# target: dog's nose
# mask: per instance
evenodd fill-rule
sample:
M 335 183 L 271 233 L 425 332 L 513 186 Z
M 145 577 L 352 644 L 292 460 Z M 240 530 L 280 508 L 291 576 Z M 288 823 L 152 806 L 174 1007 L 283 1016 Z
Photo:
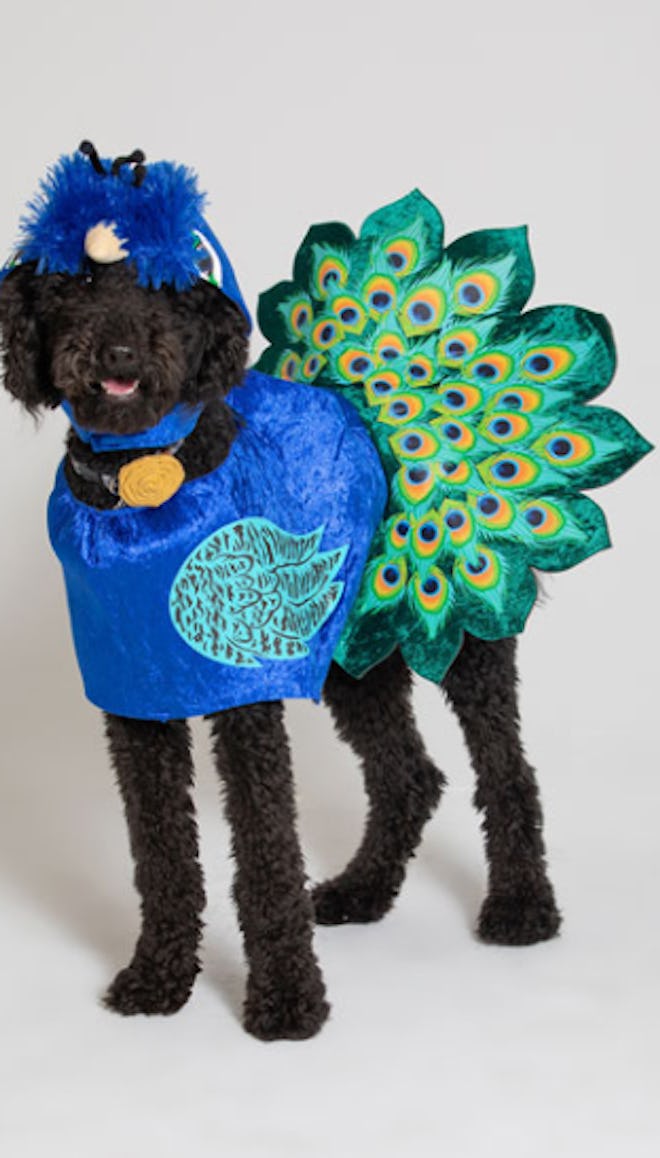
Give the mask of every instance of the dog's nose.
M 137 355 L 134 349 L 128 345 L 108 345 L 104 349 L 102 358 L 103 364 L 109 376 L 120 378 L 131 378 L 136 375 L 137 365 Z

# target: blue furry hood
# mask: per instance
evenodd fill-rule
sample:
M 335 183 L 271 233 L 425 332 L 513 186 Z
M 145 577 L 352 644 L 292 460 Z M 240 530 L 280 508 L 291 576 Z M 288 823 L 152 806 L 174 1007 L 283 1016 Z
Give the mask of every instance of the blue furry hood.
M 199 190 L 195 173 L 182 165 L 165 161 L 144 165 L 141 150 L 126 158 L 101 159 L 86 141 L 78 153 L 60 158 L 47 173 L 20 223 L 19 262 L 37 261 L 37 273 L 56 272 L 75 274 L 85 269 L 87 233 L 98 225 L 111 226 L 121 243 L 124 259 L 134 265 L 140 285 L 157 289 L 166 284 L 183 291 L 202 278 L 218 286 L 249 316 L 229 259 L 203 217 L 205 197 Z

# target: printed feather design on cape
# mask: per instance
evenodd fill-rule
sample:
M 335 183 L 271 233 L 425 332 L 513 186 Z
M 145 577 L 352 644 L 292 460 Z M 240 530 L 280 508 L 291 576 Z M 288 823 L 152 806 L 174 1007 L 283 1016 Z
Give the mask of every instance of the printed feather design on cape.
M 211 660 L 240 667 L 260 667 L 259 659 L 288 660 L 308 655 L 307 644 L 334 610 L 343 590 L 343 582 L 333 580 L 346 554 L 346 547 L 324 552 L 318 550 L 324 527 L 305 535 L 290 534 L 266 519 L 254 516 L 226 525 L 205 539 L 187 558 L 175 578 L 170 595 L 170 615 L 176 629 L 190 646 Z
M 601 508 L 580 492 L 614 480 L 652 448 L 617 411 L 587 404 L 609 386 L 616 363 L 610 326 L 603 316 L 569 305 L 546 306 L 522 313 L 534 283 L 525 229 L 486 230 L 463 236 L 443 250 L 443 221 L 437 210 L 418 190 L 369 216 L 358 237 L 339 222 L 312 227 L 295 257 L 293 281 L 278 284 L 260 297 L 259 323 L 270 344 L 257 367 L 286 379 L 337 389 L 358 408 L 380 452 L 390 486 L 387 515 L 375 537 L 362 586 L 335 657 L 352 675 L 359 676 L 398 646 L 413 669 L 434 680 L 441 679 L 459 649 L 464 630 L 487 640 L 520 633 L 537 596 L 533 568 L 552 571 L 570 567 L 610 544 Z

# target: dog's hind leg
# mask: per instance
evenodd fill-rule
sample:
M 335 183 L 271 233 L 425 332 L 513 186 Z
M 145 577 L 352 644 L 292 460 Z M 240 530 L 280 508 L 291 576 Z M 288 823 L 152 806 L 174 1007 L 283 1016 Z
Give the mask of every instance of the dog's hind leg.
M 224 786 L 225 807 L 231 828 L 236 869 L 234 888 L 249 970 L 244 1015 L 245 1029 L 262 1040 L 307 1038 L 317 1032 L 328 1015 L 324 984 L 313 950 L 313 909 L 304 874 L 303 860 L 296 832 L 296 815 L 290 755 L 281 702 L 271 702 L 231 709 L 212 717 L 216 763 Z
M 416 727 L 411 705 L 412 685 L 411 673 L 397 652 L 357 681 L 336 665 L 332 666 L 324 690 L 324 698 L 330 708 L 340 737 L 348 742 L 361 759 L 368 804 L 366 827 L 360 847 L 341 874 L 317 887 L 313 894 L 317 922 L 324 924 L 374 921 L 383 916 L 394 902 L 405 876 L 406 865 L 419 843 L 424 825 L 437 805 L 445 778 L 429 758 Z
M 443 681 L 443 688 L 460 721 L 476 775 L 475 805 L 482 814 L 489 873 L 489 889 L 479 917 L 478 934 L 483 940 L 503 944 L 529 944 L 552 937 L 559 930 L 560 918 L 546 871 L 541 808 L 535 774 L 527 762 L 521 745 L 517 699 L 516 642 L 512 639 L 488 642 L 466 635 L 463 647 Z
M 104 998 L 107 1006 L 123 1014 L 175 1012 L 186 1002 L 199 968 L 197 953 L 202 926 L 201 915 L 205 901 L 202 874 L 198 859 L 197 827 L 190 792 L 193 776 L 189 731 L 187 721 L 154 722 L 107 715 L 106 728 L 110 750 L 124 804 L 135 867 L 135 883 L 141 898 L 142 927 L 131 964 L 117 975 Z

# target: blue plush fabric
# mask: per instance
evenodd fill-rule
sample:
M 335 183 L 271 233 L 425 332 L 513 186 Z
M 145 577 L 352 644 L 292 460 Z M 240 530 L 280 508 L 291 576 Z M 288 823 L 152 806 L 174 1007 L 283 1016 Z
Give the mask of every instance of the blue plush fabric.
M 17 258 L 1 271 L 0 278 L 17 262 L 36 261 L 38 273 L 79 273 L 85 266 L 85 238 L 88 230 L 99 223 L 112 224 L 128 253 L 127 261 L 134 266 L 139 284 L 157 289 L 166 283 L 180 290 L 187 289 L 201 277 L 212 281 L 250 317 L 227 254 L 203 217 L 205 197 L 199 190 L 193 170 L 166 160 L 148 164 L 143 184 L 135 186 L 131 167 L 122 167 L 116 175 L 110 175 L 111 159 L 103 161 L 107 175 L 99 175 L 81 152 L 61 157 L 50 169 L 22 219 Z
M 247 703 L 290 697 L 319 697 L 335 646 L 357 591 L 372 535 L 382 516 L 386 490 L 377 454 L 355 411 L 332 394 L 250 372 L 228 401 L 244 420 L 226 461 L 213 473 L 185 484 L 163 507 L 98 511 L 74 499 L 60 466 L 49 507 L 49 535 L 64 570 L 75 645 L 87 696 L 93 703 L 116 715 L 163 720 L 204 714 Z
M 193 431 L 202 412 L 203 406 L 190 407 L 180 403 L 162 418 L 161 421 L 147 430 L 131 434 L 117 434 L 96 432 L 80 426 L 75 419 L 71 405 L 64 399 L 61 407 L 79 438 L 93 449 L 94 453 L 102 453 L 125 449 L 133 449 L 164 448 L 186 438 Z

